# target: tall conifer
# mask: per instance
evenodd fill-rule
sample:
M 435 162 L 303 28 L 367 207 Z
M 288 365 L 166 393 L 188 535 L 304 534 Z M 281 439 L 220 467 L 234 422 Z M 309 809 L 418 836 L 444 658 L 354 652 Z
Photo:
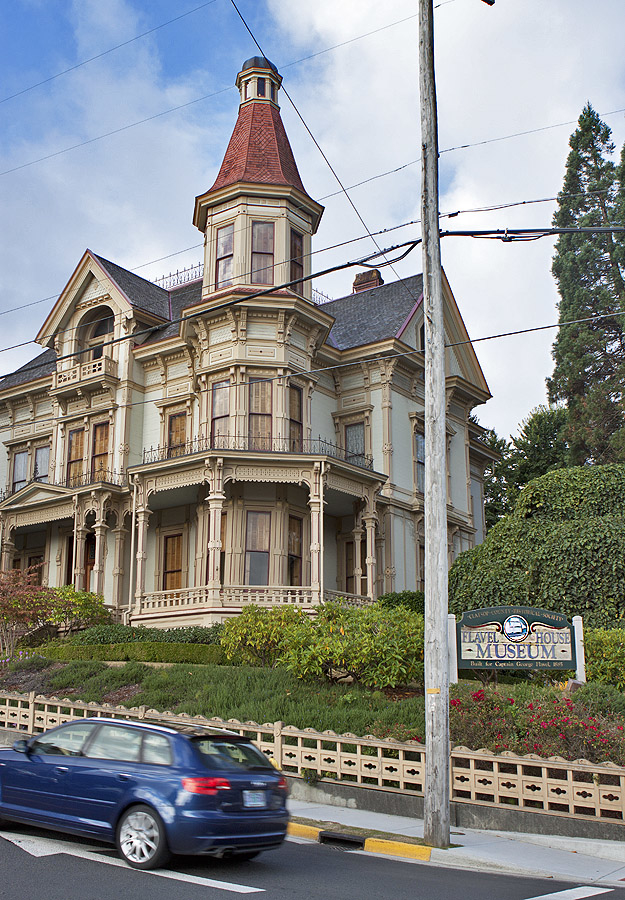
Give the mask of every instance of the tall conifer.
M 564 402 L 568 408 L 567 438 L 573 464 L 625 462 L 625 412 L 624 408 L 625 350 L 624 310 L 625 306 L 625 235 L 564 234 L 558 238 L 552 269 L 560 292 L 559 319 L 561 323 L 597 316 L 606 317 L 569 325 L 562 325 L 553 346 L 554 371 L 547 383 L 550 400 Z M 555 227 L 605 226 L 625 223 L 625 151 L 618 168 L 610 158 L 614 150 L 610 129 L 587 103 L 578 121 L 578 127 L 571 137 L 564 182 L 554 219 Z

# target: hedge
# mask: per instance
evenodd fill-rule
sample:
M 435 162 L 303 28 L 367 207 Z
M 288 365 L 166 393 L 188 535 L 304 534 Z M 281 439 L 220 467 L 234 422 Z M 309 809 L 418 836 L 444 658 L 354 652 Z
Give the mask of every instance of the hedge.
M 76 634 L 69 638 L 69 643 L 80 645 L 133 643 L 138 642 L 166 642 L 190 644 L 219 644 L 223 628 L 223 624 L 217 623 L 210 626 L 190 626 L 165 629 L 141 626 L 130 626 L 116 623 L 94 626 Z
M 49 644 L 38 651 L 46 658 L 64 662 L 76 660 L 125 661 L 206 664 L 220 664 L 224 662 L 224 652 L 219 645 L 177 643 L 169 642 L 144 641 L 127 643 L 78 645 L 68 643 L 58 644 Z

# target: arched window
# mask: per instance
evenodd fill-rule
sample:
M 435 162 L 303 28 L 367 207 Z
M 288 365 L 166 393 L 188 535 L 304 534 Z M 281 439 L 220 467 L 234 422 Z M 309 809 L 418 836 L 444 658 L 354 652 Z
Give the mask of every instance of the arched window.
M 86 331 L 85 350 L 87 351 L 83 356 L 83 362 L 95 361 L 103 357 L 105 348 L 104 344 L 110 341 L 114 328 L 114 317 L 112 311 L 106 309 L 103 316 L 88 326 Z

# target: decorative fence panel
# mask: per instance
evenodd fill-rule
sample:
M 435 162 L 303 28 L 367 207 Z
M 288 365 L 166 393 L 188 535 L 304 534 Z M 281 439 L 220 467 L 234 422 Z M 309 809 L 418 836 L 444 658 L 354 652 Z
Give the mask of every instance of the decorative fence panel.
M 73 720 L 90 716 L 148 720 L 164 724 L 174 722 L 225 728 L 247 736 L 287 774 L 314 780 L 323 779 L 422 796 L 425 773 L 425 747 L 415 742 L 403 742 L 295 728 L 279 722 L 262 724 L 182 715 L 139 708 L 114 707 L 107 704 L 90 704 L 63 699 L 41 697 L 34 694 L 0 693 L 0 727 L 33 734 Z M 460 803 L 474 803 L 486 806 L 621 823 L 625 822 L 625 769 L 610 763 L 596 765 L 584 760 L 569 762 L 558 757 L 544 759 L 534 755 L 516 756 L 508 752 L 498 755 L 456 747 L 451 752 L 451 799 Z

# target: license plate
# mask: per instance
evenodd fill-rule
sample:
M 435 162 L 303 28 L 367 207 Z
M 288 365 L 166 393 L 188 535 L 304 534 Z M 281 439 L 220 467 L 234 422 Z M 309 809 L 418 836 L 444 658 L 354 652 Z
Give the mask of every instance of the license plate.
M 266 792 L 262 790 L 257 791 L 245 790 L 243 792 L 243 805 L 247 808 L 265 808 L 267 804 L 266 796 Z

